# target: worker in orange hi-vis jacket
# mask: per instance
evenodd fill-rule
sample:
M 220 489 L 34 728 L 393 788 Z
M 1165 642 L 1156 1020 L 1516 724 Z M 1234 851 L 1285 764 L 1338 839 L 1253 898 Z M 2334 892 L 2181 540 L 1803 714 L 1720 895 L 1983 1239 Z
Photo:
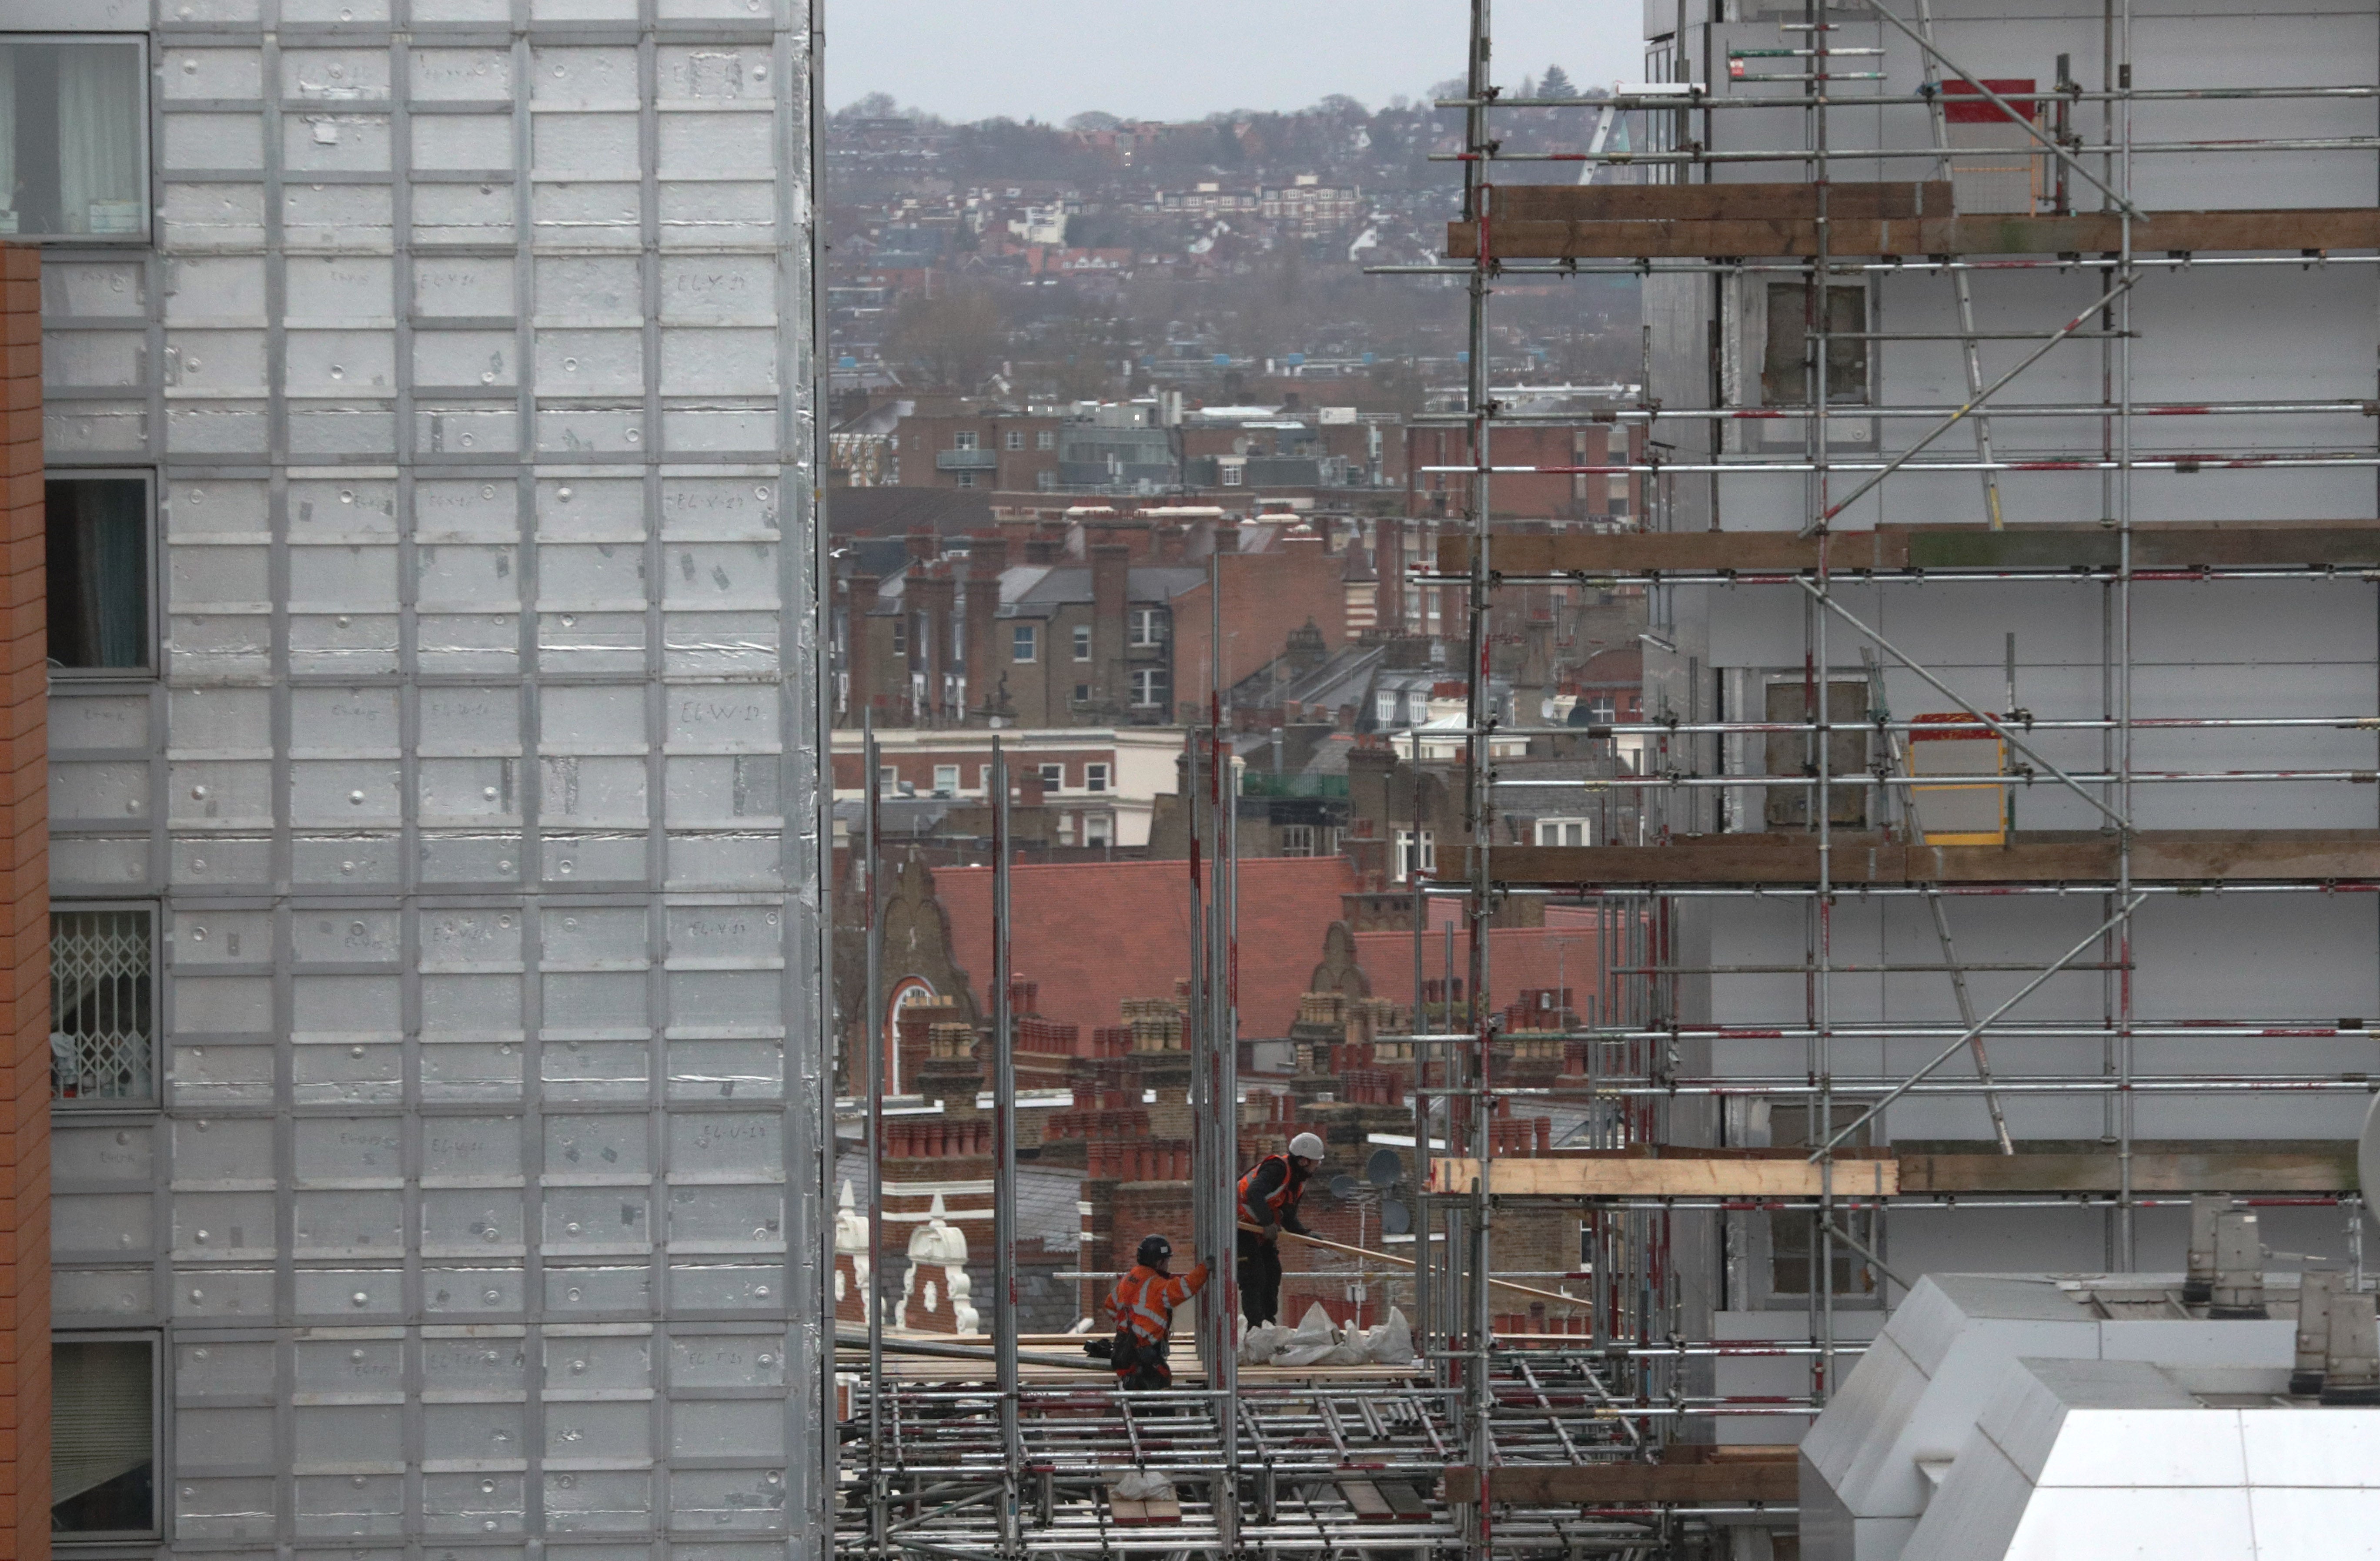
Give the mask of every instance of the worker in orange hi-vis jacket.
M 1165 1237 L 1151 1234 L 1139 1242 L 1134 1268 L 1115 1284 L 1111 1298 L 1116 1330 L 1110 1355 L 1120 1386 L 1127 1390 L 1161 1390 L 1172 1385 L 1168 1353 L 1173 1309 L 1204 1288 L 1209 1275 L 1207 1266 L 1199 1262 L 1186 1275 L 1173 1276 L 1168 1270 L 1172 1250 Z
M 1265 1155 L 1238 1183 L 1239 1221 L 1245 1227 L 1237 1233 L 1238 1281 L 1244 1313 L 1250 1327 L 1277 1320 L 1282 1272 L 1277 1237 L 1284 1230 L 1295 1235 L 1310 1235 L 1297 1211 L 1310 1177 L 1325 1157 L 1325 1147 L 1318 1135 L 1303 1131 L 1292 1138 L 1285 1153 Z

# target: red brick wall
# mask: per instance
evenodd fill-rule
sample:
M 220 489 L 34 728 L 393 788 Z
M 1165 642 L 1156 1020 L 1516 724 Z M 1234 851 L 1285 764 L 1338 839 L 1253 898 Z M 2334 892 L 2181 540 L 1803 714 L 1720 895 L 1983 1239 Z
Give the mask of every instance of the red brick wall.
M 49 1335 L 49 980 L 46 816 L 44 532 L 38 250 L 0 246 L 0 1554 L 23 1561 L 48 1561 L 50 1548 Z

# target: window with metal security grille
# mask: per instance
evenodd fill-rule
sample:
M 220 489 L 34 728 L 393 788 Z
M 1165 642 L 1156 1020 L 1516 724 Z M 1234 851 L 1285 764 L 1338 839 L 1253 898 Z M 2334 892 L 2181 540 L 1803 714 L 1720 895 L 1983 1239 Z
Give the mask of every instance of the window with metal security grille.
M 0 43 L 0 235 L 26 238 L 143 240 L 150 229 L 146 72 L 142 42 L 133 37 L 19 37 Z
M 55 910 L 51 916 L 53 1097 L 60 1102 L 102 1105 L 152 1102 L 155 1097 L 152 912 L 141 908 Z
M 74 672 L 136 672 L 152 667 L 150 486 L 140 477 L 91 476 L 52 479 L 45 482 L 48 662 L 53 670 Z
M 53 1339 L 50 1431 L 53 1471 L 52 1528 L 55 1534 L 84 1540 L 152 1535 L 158 1530 L 154 1473 L 157 1433 L 155 1343 L 148 1337 L 103 1336 L 84 1338 L 63 1336 Z

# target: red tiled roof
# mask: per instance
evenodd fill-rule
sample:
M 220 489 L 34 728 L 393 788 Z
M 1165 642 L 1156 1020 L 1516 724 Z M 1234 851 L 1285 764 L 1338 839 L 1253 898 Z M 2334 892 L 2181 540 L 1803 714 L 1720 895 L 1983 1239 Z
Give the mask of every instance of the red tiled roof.
M 1186 861 L 1017 864 L 1012 877 L 1011 962 L 1018 977 L 1038 983 L 1039 1011 L 1051 1019 L 1090 1028 L 1119 1025 L 1123 999 L 1172 996 L 1175 979 L 1189 974 L 1189 880 Z M 1357 886 L 1346 858 L 1243 859 L 1239 866 L 1239 993 L 1242 1035 L 1259 1038 L 1286 1036 L 1313 969 L 1321 960 L 1328 926 L 1343 916 L 1341 896 Z M 992 969 L 991 868 L 937 869 L 936 892 L 951 919 L 955 963 L 968 971 L 985 998 Z

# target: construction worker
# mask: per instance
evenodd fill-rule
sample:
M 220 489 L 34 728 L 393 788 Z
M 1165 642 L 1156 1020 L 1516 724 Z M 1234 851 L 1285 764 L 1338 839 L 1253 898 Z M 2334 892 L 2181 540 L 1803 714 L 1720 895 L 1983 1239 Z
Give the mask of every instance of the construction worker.
M 1172 1250 L 1166 1238 L 1153 1234 L 1144 1238 L 1137 1248 L 1135 1267 L 1116 1284 L 1110 1299 L 1117 1330 L 1109 1353 L 1121 1387 L 1126 1390 L 1161 1390 L 1172 1386 L 1168 1350 L 1173 1309 L 1204 1288 L 1209 1274 L 1206 1264 L 1199 1262 L 1184 1276 L 1172 1276 L 1168 1268 Z
M 1326 1154 L 1324 1142 L 1312 1132 L 1300 1132 L 1291 1140 L 1286 1153 L 1268 1154 L 1238 1181 L 1240 1231 L 1237 1235 L 1238 1281 L 1245 1316 L 1251 1328 L 1278 1318 L 1282 1268 L 1277 1241 L 1281 1229 L 1298 1235 L 1310 1234 L 1297 1213 L 1305 1186 Z

